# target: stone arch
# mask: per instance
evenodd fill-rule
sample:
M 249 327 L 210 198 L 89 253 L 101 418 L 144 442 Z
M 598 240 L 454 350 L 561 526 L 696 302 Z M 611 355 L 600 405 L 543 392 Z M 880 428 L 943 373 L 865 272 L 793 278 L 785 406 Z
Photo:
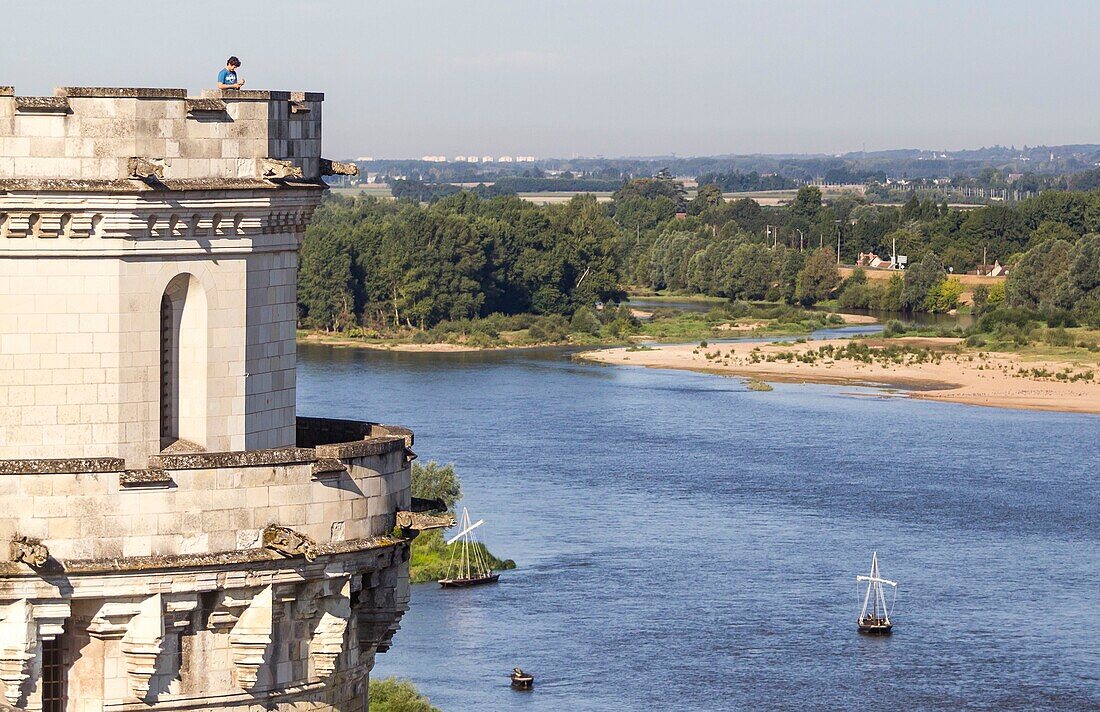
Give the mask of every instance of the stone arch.
M 206 293 L 200 281 L 192 274 L 182 273 L 175 276 L 167 285 L 161 297 L 160 316 L 160 437 L 162 450 L 180 441 L 184 447 L 193 445 L 203 449 L 207 438 L 208 319 L 209 307 Z

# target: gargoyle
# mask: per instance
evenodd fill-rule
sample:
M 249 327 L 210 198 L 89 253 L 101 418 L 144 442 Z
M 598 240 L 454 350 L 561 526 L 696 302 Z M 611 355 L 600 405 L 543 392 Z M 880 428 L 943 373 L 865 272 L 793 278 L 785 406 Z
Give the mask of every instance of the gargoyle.
M 290 178 L 300 179 L 303 178 L 303 172 L 301 168 L 294 165 L 292 161 L 267 158 L 258 159 L 261 175 L 265 178 L 285 179 Z
M 276 525 L 270 525 L 264 530 L 262 540 L 264 548 L 269 549 L 288 557 L 302 556 L 309 562 L 315 561 L 319 553 L 318 546 L 312 539 L 289 528 Z
M 406 511 L 398 511 L 396 514 L 396 524 L 403 529 L 421 531 L 437 528 L 448 528 L 455 525 L 455 519 L 451 514 L 439 515 L 432 515 L 418 512 Z
M 36 568 L 43 566 L 49 560 L 49 552 L 47 547 L 38 540 L 21 536 L 12 540 L 10 544 L 10 561 L 15 562 L 21 562 Z
M 164 175 L 164 165 L 162 159 L 151 159 L 139 157 L 132 157 L 128 159 L 127 167 L 130 173 L 131 177 L 145 179 L 152 178 L 163 179 Z
M 322 158 L 320 162 L 321 175 L 348 175 L 350 176 L 359 175 L 359 168 L 355 163 L 334 161 Z

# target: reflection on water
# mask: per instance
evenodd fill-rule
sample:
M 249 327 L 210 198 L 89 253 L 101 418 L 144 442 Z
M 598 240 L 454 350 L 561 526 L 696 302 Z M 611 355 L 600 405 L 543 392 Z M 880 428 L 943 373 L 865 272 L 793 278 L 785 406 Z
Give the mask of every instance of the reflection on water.
M 459 592 L 418 585 L 392 650 L 378 657 L 376 676 L 409 676 L 444 710 L 649 710 L 848 709 L 884 704 L 901 709 L 1100 709 L 1100 485 L 1094 452 L 1100 421 L 1093 416 L 998 410 L 895 398 L 852 398 L 875 390 L 780 383 L 769 393 L 749 392 L 738 378 L 574 363 L 560 350 L 433 355 L 302 347 L 298 394 L 301 414 L 380 420 L 414 427 L 421 458 L 456 462 L 472 515 L 486 518 L 484 537 L 494 553 L 519 562 L 497 585 Z M 884 576 L 900 581 L 894 637 L 874 640 L 856 635 L 857 574 L 866 570 L 876 549 Z M 512 692 L 507 675 L 517 665 L 538 675 L 533 694 Z

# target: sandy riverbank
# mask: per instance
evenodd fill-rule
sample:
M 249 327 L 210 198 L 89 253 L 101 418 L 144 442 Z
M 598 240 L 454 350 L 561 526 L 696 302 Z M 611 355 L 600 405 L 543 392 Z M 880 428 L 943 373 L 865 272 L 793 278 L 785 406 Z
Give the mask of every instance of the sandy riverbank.
M 482 347 L 445 343 L 416 344 L 412 343 L 383 343 L 371 342 L 359 339 L 332 337 L 323 337 L 313 334 L 298 337 L 298 343 L 387 351 L 431 353 L 462 353 L 489 350 L 494 347 Z M 509 347 L 495 347 L 499 348 L 511 348 Z
M 1018 374 L 1021 369 L 1046 371 L 1053 374 L 1069 368 L 1073 374 L 1083 374 L 1090 370 L 1100 372 L 1099 368 L 1055 361 L 1026 361 L 1016 355 L 962 350 L 957 339 L 891 339 L 890 344 L 943 351 L 941 359 L 914 363 L 911 357 L 904 363 L 865 362 L 846 358 L 817 357 L 811 360 L 809 354 L 829 345 L 840 349 L 851 342 L 844 340 L 817 341 L 799 344 L 773 344 L 751 343 L 715 344 L 709 349 L 691 345 L 668 345 L 633 351 L 617 348 L 585 352 L 578 357 L 601 363 L 699 371 L 758 378 L 767 381 L 806 382 L 857 385 L 899 389 L 912 397 L 985 406 L 1100 414 L 1100 382 L 1094 374 L 1091 379 L 1069 382 Z M 883 340 L 866 340 L 869 345 L 881 345 Z M 779 355 L 794 354 L 789 361 Z M 800 355 L 814 363 L 798 361 Z

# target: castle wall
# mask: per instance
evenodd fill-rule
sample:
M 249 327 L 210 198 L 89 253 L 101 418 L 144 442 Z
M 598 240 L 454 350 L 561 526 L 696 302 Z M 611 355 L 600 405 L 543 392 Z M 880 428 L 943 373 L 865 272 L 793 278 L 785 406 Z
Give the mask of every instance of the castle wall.
M 407 530 L 395 528 L 399 511 L 410 509 L 411 433 L 402 427 L 295 416 L 296 275 L 300 242 L 323 189 L 322 173 L 353 169 L 320 159 L 320 94 L 240 91 L 191 97 L 176 89 L 62 88 L 51 97 L 21 97 L 0 88 L 0 549 L 0 647 L 0 707 L 36 712 L 187 710 L 360 712 L 365 709 L 368 677 L 376 653 L 387 649 L 409 599 Z

